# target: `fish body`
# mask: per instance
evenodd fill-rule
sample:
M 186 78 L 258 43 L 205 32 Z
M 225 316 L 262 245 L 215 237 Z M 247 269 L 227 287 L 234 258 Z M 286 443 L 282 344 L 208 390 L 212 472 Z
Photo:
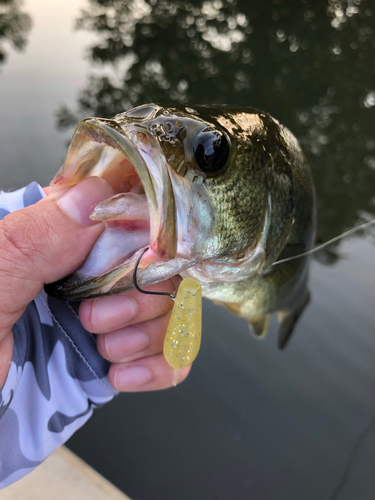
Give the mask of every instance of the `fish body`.
M 95 118 L 84 119 L 77 127 L 64 164 L 50 185 L 55 191 L 78 183 L 87 176 L 96 175 L 104 178 L 113 188 L 114 196 L 98 205 L 91 216 L 95 220 L 105 220 L 106 229 L 97 241 L 83 266 L 67 278 L 46 287 L 48 294 L 65 299 L 78 299 L 124 292 L 133 288 L 132 274 L 137 257 L 148 246 L 137 273 L 139 284 L 144 286 L 162 281 L 178 274 L 199 279 L 204 296 L 226 306 L 237 315 L 247 318 L 256 334 L 261 335 L 266 331 L 268 314 L 278 312 L 282 331 L 280 343 L 284 344 L 307 301 L 308 260 L 303 258 L 277 265 L 275 261 L 310 250 L 314 241 L 315 203 L 313 183 L 309 167 L 297 141 L 290 131 L 269 115 L 256 109 L 225 106 L 174 105 L 169 107 L 147 104 L 117 115 L 111 120 Z

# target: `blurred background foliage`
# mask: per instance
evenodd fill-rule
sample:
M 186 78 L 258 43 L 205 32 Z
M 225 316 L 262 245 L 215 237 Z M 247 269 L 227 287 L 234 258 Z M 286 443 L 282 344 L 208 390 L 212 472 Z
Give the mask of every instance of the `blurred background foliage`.
M 25 46 L 27 42 L 27 37 L 32 25 L 30 16 L 26 13 L 21 11 L 22 2 L 19 0 L 0 0 L 0 65 L 6 61 L 7 56 L 6 43 L 12 46 L 17 50 L 22 50 Z
M 326 240 L 354 225 L 372 218 L 375 211 L 375 56 L 375 9 L 371 0 L 274 0 L 270 2 L 250 2 L 246 0 L 191 0 L 187 2 L 170 0 L 91 0 L 76 21 L 76 29 L 90 31 L 96 35 L 96 41 L 87 51 L 93 70 L 79 96 L 76 110 L 63 106 L 58 110 L 57 123 L 62 130 L 75 125 L 85 116 L 110 117 L 122 111 L 147 102 L 173 102 L 205 104 L 223 103 L 260 108 L 270 113 L 290 128 L 301 142 L 313 169 L 317 192 L 320 236 Z M 318 256 L 327 263 L 336 261 L 336 250 L 332 246 Z

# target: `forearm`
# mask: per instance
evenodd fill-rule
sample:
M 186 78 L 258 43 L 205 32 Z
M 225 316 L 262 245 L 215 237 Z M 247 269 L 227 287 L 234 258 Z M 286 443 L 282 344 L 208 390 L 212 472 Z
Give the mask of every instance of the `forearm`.
M 10 484 L 32 470 L 54 450 L 68 439 L 90 416 L 94 408 L 112 399 L 116 392 L 107 381 L 109 363 L 100 356 L 97 350 L 95 336 L 83 329 L 73 305 L 48 298 L 42 289 L 45 278 L 40 271 L 40 280 L 17 282 L 22 258 L 24 264 L 31 254 L 22 255 L 14 251 L 11 256 L 16 265 L 10 267 L 14 272 L 9 274 L 9 279 L 14 278 L 8 287 L 3 271 L 0 287 L 3 300 L 1 320 L 3 328 L 0 351 L 0 488 Z M 25 196 L 25 189 L 0 197 L 0 214 L 4 217 L 15 207 L 21 210 Z M 4 244 L 1 248 L 2 257 L 0 271 L 6 269 L 5 262 L 9 261 L 10 250 Z M 33 182 L 33 202 L 42 197 L 44 192 Z M 8 216 L 9 220 L 19 214 L 15 213 Z M 4 198 L 12 203 L 8 207 Z M 34 272 L 31 268 L 29 276 Z M 34 300 L 29 299 L 34 295 Z

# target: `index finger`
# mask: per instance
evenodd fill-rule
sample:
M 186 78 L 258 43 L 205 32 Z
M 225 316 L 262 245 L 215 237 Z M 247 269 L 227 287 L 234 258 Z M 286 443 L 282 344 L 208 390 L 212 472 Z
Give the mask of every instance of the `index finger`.
M 143 294 L 135 290 L 125 293 L 127 294 L 109 296 L 93 299 L 87 299 L 82 301 L 80 305 L 79 315 L 82 324 L 86 330 L 97 334 L 110 332 L 129 325 L 151 320 L 165 314 L 171 310 L 173 306 L 173 301 L 169 296 L 149 295 Z M 178 275 L 169 280 L 147 287 L 146 290 L 153 291 L 151 290 L 176 294 L 181 279 Z

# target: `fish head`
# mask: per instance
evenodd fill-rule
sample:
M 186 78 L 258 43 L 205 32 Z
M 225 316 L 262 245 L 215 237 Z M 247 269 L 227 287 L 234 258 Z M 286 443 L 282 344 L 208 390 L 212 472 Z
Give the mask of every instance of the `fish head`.
M 90 176 L 99 176 L 111 185 L 115 196 L 100 203 L 92 213 L 91 219 L 105 221 L 106 228 L 95 244 L 85 262 L 76 272 L 64 279 L 46 286 L 46 292 L 58 298 L 78 299 L 123 292 L 133 287 L 133 271 L 137 258 L 145 248 L 150 247 L 142 258 L 138 270 L 138 283 L 143 286 L 159 282 L 181 273 L 195 277 L 202 281 L 238 281 L 259 272 L 271 265 L 287 241 L 293 218 L 291 155 L 282 126 L 268 115 L 252 108 L 234 108 L 227 106 L 193 106 L 181 105 L 166 106 L 147 104 L 117 115 L 112 119 L 88 118 L 80 123 L 75 132 L 64 164 L 51 183 L 53 192 L 71 186 Z

